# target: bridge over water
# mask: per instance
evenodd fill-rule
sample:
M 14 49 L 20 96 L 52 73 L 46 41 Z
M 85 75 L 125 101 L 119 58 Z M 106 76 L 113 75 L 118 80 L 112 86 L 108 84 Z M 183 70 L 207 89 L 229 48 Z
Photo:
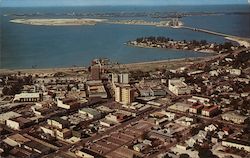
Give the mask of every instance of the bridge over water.
M 213 31 L 208 30 L 204 29 L 196 28 L 185 26 L 181 26 L 177 28 L 184 29 L 188 29 L 194 31 L 201 32 L 214 35 L 221 36 L 225 38 L 226 39 L 237 42 L 238 43 L 241 45 L 245 46 L 246 47 L 250 47 L 250 38 L 241 37 L 227 34 Z

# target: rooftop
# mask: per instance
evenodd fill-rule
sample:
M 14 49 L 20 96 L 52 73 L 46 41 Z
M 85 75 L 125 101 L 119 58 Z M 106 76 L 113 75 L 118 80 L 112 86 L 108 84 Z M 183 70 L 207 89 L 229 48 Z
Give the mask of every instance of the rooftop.
M 50 120 L 53 120 L 62 124 L 69 124 L 69 122 L 68 121 L 63 119 L 59 117 L 52 117 L 54 118 L 50 118 Z
M 16 94 L 15 97 L 22 98 L 39 98 L 40 96 L 40 94 L 38 93 L 19 93 L 21 94 Z
M 101 113 L 100 112 L 92 108 L 83 108 L 78 111 L 80 112 L 85 112 L 93 115 L 97 115 Z
M 219 108 L 219 107 L 215 105 L 216 106 L 210 106 L 203 109 L 203 111 L 207 111 L 210 112 Z
M 21 114 L 11 111 L 9 112 L 8 112 L 0 114 L 0 121 L 3 120 L 9 120 L 7 119 L 23 116 Z
M 228 138 L 223 141 L 225 141 L 238 144 L 248 146 L 250 146 L 250 142 L 243 140 L 234 139 L 230 138 Z
M 36 149 L 40 151 L 44 151 L 45 150 L 49 151 L 50 149 L 50 148 L 42 144 L 35 141 L 28 141 L 30 142 L 26 142 L 24 145 L 29 147 L 32 148 Z
M 19 123 L 25 124 L 31 122 L 31 120 L 23 117 L 21 116 L 19 117 L 11 118 L 11 120 Z

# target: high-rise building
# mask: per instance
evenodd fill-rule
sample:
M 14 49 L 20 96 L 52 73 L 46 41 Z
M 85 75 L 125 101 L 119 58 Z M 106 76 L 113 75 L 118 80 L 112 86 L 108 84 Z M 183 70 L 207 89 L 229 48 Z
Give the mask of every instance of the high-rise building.
M 122 87 L 121 91 L 122 93 L 121 97 L 122 95 L 121 101 L 122 103 L 127 104 L 131 104 L 134 100 L 134 90 L 130 87 Z
M 115 101 L 117 102 L 121 102 L 121 88 L 118 86 L 116 86 L 115 89 Z
M 129 104 L 133 102 L 134 100 L 134 91 L 135 93 L 134 89 L 129 86 L 131 85 L 118 85 L 120 86 L 116 86 L 115 89 L 115 101 L 118 102 L 125 104 Z
M 123 73 L 119 74 L 113 73 L 112 76 L 112 81 L 113 83 L 117 83 L 128 84 L 129 82 L 129 74 L 127 73 Z
M 123 74 L 119 74 L 119 83 L 128 84 L 129 82 L 129 75 L 126 73 L 121 73 Z
M 118 74 L 114 73 L 112 73 L 112 83 L 118 83 L 119 79 L 118 81 Z

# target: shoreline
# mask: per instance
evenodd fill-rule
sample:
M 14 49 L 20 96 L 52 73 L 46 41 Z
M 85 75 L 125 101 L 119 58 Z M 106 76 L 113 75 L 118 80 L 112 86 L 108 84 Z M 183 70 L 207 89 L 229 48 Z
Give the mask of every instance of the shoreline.
M 142 66 L 141 70 L 143 67 L 155 65 L 156 66 L 162 66 L 159 64 L 161 64 L 165 65 L 170 63 L 174 64 L 178 64 L 183 63 L 179 61 L 188 62 L 190 62 L 199 61 L 207 59 L 211 59 L 211 57 L 216 57 L 219 55 L 210 55 L 212 56 L 198 57 L 181 58 L 177 59 L 169 59 L 152 61 L 138 62 L 122 64 L 123 63 L 119 64 L 111 65 L 113 66 L 109 69 L 127 68 L 132 69 L 138 69 L 140 68 L 135 66 Z M 16 73 L 20 72 L 25 73 L 50 73 L 54 72 L 54 73 L 58 72 L 73 71 L 84 71 L 88 69 L 87 67 L 82 67 L 78 66 L 80 67 L 66 67 L 48 68 L 16 68 L 10 69 L 6 68 L 2 69 L 0 67 L 0 74 Z M 153 66 L 152 68 L 154 68 Z
M 248 48 L 250 47 L 250 41 L 243 40 L 236 37 L 224 37 L 225 39 L 236 42 L 237 43 L 240 45 L 242 45 Z

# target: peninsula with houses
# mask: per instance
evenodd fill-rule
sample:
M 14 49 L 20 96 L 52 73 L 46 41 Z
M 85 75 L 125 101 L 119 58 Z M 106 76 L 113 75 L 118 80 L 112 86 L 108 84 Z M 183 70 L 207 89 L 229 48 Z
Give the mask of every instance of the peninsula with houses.
M 216 43 L 210 43 L 205 40 L 198 41 L 196 40 L 187 41 L 185 40 L 175 40 L 168 37 L 164 37 L 160 36 L 157 37 L 151 36 L 149 37 L 142 37 L 135 39 L 137 40 L 128 41 L 126 44 L 130 46 L 140 47 L 145 48 L 158 48 L 169 49 L 184 50 L 188 50 L 197 52 L 208 53 L 224 53 L 237 50 L 240 49 L 242 49 L 244 46 L 235 45 L 234 43 L 230 42 L 225 42 L 220 44 Z

